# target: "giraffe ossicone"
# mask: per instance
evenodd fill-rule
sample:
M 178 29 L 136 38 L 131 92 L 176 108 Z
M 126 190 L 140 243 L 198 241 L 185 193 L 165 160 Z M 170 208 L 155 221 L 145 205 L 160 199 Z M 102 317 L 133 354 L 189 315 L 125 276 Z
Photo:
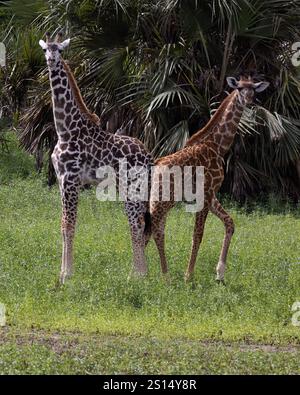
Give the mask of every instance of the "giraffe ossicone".
M 129 169 L 138 166 L 150 173 L 153 162 L 152 158 L 140 141 L 134 138 L 112 134 L 101 129 L 97 115 L 90 112 L 84 102 L 74 76 L 69 67 L 62 58 L 62 52 L 70 44 L 70 39 L 61 41 L 63 35 L 59 34 L 53 41 L 48 33 L 45 41 L 40 39 L 39 43 L 45 53 L 46 62 L 48 66 L 52 98 L 54 120 L 58 141 L 51 156 L 58 180 L 62 202 L 62 218 L 61 227 L 63 246 L 60 282 L 64 283 L 67 278 L 71 276 L 73 268 L 73 243 L 77 213 L 77 209 L 79 190 L 82 185 L 98 183 L 97 170 L 102 167 L 109 166 L 115 169 L 118 178 L 120 178 L 119 169 L 119 159 L 126 159 Z M 133 251 L 133 272 L 139 275 L 146 275 L 147 269 L 145 254 L 145 236 L 149 228 L 150 218 L 148 201 L 132 201 L 128 199 L 125 203 L 125 209 L 129 222 Z
M 175 199 L 168 201 L 157 201 L 153 196 L 154 191 L 162 189 L 161 180 L 155 173 L 159 171 L 159 167 L 188 166 L 195 168 L 199 166 L 204 166 L 204 204 L 201 211 L 196 212 L 192 248 L 188 266 L 184 279 L 189 280 L 193 273 L 199 248 L 202 240 L 206 218 L 209 211 L 216 215 L 223 223 L 225 227 L 225 234 L 219 259 L 216 269 L 218 281 L 224 281 L 227 255 L 231 239 L 234 232 L 234 223 L 231 217 L 223 208 L 217 199 L 216 195 L 224 179 L 224 157 L 229 150 L 232 144 L 245 106 L 253 104 L 255 93 L 262 92 L 269 86 L 269 82 L 255 82 L 250 78 L 241 78 L 239 81 L 232 77 L 227 77 L 227 83 L 235 90 L 225 98 L 214 115 L 203 129 L 199 131 L 190 138 L 183 149 L 171 155 L 156 160 L 153 176 L 153 183 L 150 200 L 151 231 L 159 252 L 162 272 L 166 274 L 168 269 L 165 251 L 165 226 L 167 214 L 174 205 Z M 151 234 L 148 234 L 146 242 L 150 239 Z

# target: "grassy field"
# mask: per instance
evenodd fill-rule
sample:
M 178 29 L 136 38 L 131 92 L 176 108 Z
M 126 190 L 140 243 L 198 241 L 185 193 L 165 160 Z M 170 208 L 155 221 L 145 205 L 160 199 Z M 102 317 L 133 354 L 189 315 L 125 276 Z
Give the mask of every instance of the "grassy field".
M 193 282 L 185 286 L 183 278 L 189 255 L 194 218 L 180 207 L 173 210 L 167 223 L 167 245 L 171 282 L 167 284 L 161 279 L 158 254 L 152 241 L 147 251 L 150 275 L 144 280 L 127 280 L 131 267 L 131 255 L 128 225 L 121 204 L 97 202 L 94 190 L 83 191 L 81 195 L 75 246 L 75 275 L 64 287 L 56 288 L 56 282 L 59 274 L 61 253 L 60 218 L 60 198 L 56 187 L 49 191 L 43 182 L 44 178 L 34 174 L 32 159 L 11 147 L 10 155 L 0 152 L 0 301 L 6 305 L 8 325 L 0 330 L 0 373 L 183 373 L 300 373 L 300 328 L 291 324 L 293 302 L 300 301 L 300 220 L 298 211 L 274 203 L 249 209 L 240 209 L 231 204 L 226 205 L 235 220 L 236 230 L 229 253 L 225 287 L 215 282 L 215 271 L 223 236 L 223 226 L 215 216 L 209 215 Z

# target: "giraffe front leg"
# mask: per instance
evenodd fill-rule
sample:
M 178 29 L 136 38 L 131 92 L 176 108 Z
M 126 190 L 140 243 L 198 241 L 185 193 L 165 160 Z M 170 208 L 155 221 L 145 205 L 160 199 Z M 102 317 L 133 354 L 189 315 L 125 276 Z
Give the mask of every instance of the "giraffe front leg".
M 73 242 L 75 230 L 75 224 L 73 220 L 70 220 L 67 215 L 63 214 L 62 221 L 61 229 L 63 244 L 62 260 L 60 278 L 60 284 L 64 284 L 67 278 L 71 277 L 73 270 Z
M 67 278 L 68 278 L 72 275 L 73 267 L 73 243 L 75 231 L 76 219 L 77 214 L 78 192 L 79 189 L 77 185 L 71 184 L 64 182 L 61 187 L 62 201 L 62 214 L 61 229 L 63 245 L 62 258 L 61 270 L 60 277 L 60 283 L 64 284 Z
M 225 228 L 225 234 L 221 251 L 218 263 L 216 269 L 217 277 L 216 275 L 216 280 L 220 282 L 224 282 L 224 277 L 225 273 L 227 256 L 232 236 L 234 232 L 234 224 L 233 220 L 227 212 L 223 208 L 219 201 L 215 197 L 212 202 L 210 209 L 212 213 L 216 215 L 224 224 Z
M 163 275 L 166 275 L 168 271 L 168 267 L 165 252 L 165 230 L 166 216 L 158 218 L 156 217 L 152 220 L 153 236 L 153 237 L 159 253 L 160 259 L 161 270 Z

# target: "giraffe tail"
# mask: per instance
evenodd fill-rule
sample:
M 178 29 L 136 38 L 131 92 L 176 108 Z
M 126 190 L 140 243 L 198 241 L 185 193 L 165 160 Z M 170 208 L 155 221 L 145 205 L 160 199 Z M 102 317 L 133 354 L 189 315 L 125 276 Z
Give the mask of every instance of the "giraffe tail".
M 144 215 L 145 225 L 144 231 L 145 235 L 151 235 L 151 215 L 149 211 L 146 211 Z

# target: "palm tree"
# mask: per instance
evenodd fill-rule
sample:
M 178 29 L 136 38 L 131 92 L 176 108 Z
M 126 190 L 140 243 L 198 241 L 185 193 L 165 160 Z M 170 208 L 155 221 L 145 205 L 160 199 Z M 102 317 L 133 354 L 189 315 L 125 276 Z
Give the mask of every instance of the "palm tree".
M 42 5 L 31 25 L 40 31 L 57 30 L 61 27 L 74 38 L 69 57 L 80 87 L 89 106 L 100 115 L 103 127 L 139 137 L 156 156 L 166 155 L 179 149 L 185 144 L 186 139 L 206 123 L 224 96 L 226 76 L 250 72 L 271 82 L 271 87 L 254 107 L 245 113 L 235 142 L 227 158 L 226 175 L 223 190 L 239 200 L 262 193 L 277 192 L 296 198 L 300 197 L 299 178 L 297 171 L 300 155 L 299 108 L 299 69 L 291 64 L 292 46 L 299 36 L 300 1 L 262 0 L 235 0 L 230 2 L 223 0 L 164 0 L 146 1 L 120 0 L 83 1 L 75 0 L 52 0 L 49 7 Z M 36 73 L 27 96 L 27 103 L 21 122 L 23 129 L 20 134 L 20 140 L 29 152 L 43 152 L 52 149 L 56 138 L 53 125 L 46 70 L 42 67 Z
M 35 79 L 36 74 L 44 64 L 43 58 L 36 44 L 36 41 L 40 34 L 35 26 L 27 23 L 29 17 L 33 20 L 32 13 L 33 11 L 32 2 L 25 0 L 20 8 L 20 2 L 14 1 L 3 1 L 0 5 L 0 42 L 4 43 L 6 47 L 6 66 L 0 68 L 0 131 L 4 134 L 8 128 L 12 127 L 17 121 L 19 113 L 23 111 L 27 104 L 27 94 L 30 87 Z M 21 23 L 16 12 L 19 9 L 20 14 L 22 10 L 22 19 L 23 23 Z

